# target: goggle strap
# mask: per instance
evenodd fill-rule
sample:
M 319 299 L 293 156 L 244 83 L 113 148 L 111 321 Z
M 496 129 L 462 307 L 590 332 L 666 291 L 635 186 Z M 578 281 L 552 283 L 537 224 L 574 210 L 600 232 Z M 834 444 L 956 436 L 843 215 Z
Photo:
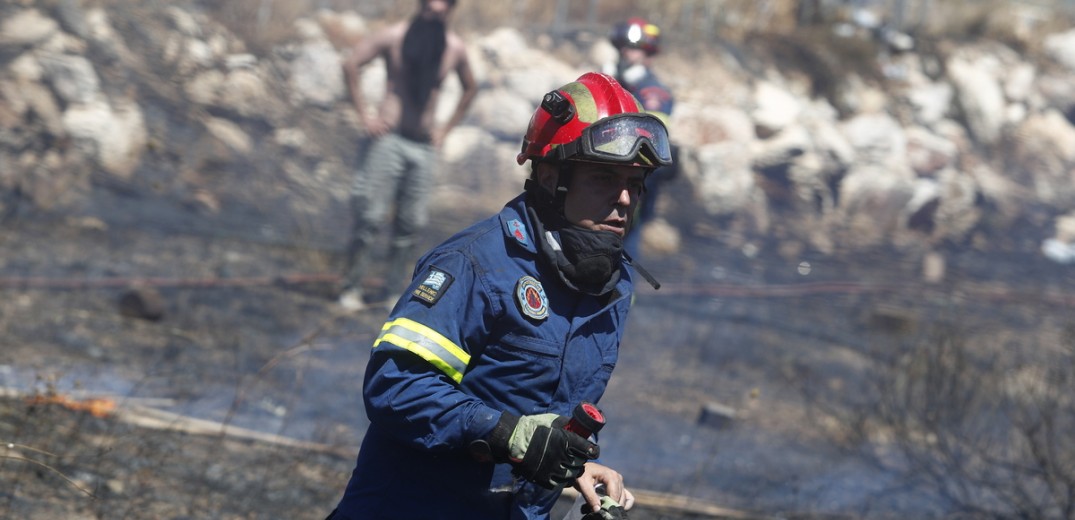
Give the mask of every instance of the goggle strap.
M 558 156 L 562 161 L 577 155 L 582 155 L 579 146 L 580 146 L 578 140 L 574 140 L 558 146 Z
M 632 258 L 625 250 L 622 254 L 628 265 L 629 265 L 641 275 L 655 290 L 659 290 L 661 284 L 645 269 Z

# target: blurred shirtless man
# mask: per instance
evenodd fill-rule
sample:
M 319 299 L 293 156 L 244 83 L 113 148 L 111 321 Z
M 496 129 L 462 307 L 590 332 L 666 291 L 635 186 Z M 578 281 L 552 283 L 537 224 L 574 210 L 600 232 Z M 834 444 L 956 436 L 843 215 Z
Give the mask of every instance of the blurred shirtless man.
M 455 0 L 419 0 L 419 11 L 412 19 L 394 24 L 360 41 L 343 64 L 346 82 L 360 122 L 372 140 L 351 188 L 353 220 L 339 302 L 347 311 L 364 308 L 361 280 L 369 267 L 373 246 L 389 215 L 394 215 L 385 286 L 390 293 L 407 282 L 405 268 L 410 265 L 419 234 L 428 222 L 428 203 L 433 186 L 436 151 L 447 133 L 461 121 L 478 91 L 462 39 L 447 29 L 447 21 L 455 5 Z M 383 58 L 387 73 L 385 96 L 379 107 L 369 107 L 363 96 L 359 81 L 362 67 L 379 57 Z M 434 118 L 442 81 L 451 73 L 458 75 L 463 91 L 452 117 L 442 126 L 437 126 Z

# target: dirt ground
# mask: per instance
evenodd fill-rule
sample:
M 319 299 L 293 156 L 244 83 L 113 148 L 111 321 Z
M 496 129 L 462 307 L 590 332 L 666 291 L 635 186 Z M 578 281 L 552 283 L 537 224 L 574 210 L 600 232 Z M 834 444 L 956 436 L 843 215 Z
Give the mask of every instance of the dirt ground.
M 49 518 L 80 519 L 128 518 L 133 519 L 181 519 L 322 518 L 330 509 L 339 492 L 339 482 L 349 474 L 351 459 L 345 455 L 225 435 L 143 427 L 112 417 L 100 417 L 62 405 L 8 398 L 0 402 L 0 434 L 7 444 L 0 467 L 0 481 L 5 482 L 0 497 L 0 512 L 4 518 L 43 519 Z
M 0 260 L 0 331 L 0 386 L 6 387 L 0 403 L 0 517 L 26 519 L 321 519 L 331 510 L 350 474 L 365 419 L 359 406 L 340 406 L 356 398 L 367 349 L 383 318 L 383 311 L 342 315 L 333 301 L 335 251 L 253 240 L 162 231 L 159 227 L 107 226 L 95 219 L 45 218 L 13 222 L 0 232 L 0 242 L 7 253 Z M 667 498 L 655 495 L 637 509 L 633 518 L 719 518 L 698 512 L 700 502 L 689 508 L 670 506 Z M 290 277 L 288 273 L 320 273 L 323 277 Z M 338 388 L 340 380 L 354 382 L 352 387 Z
M 108 211 L 7 220 L 0 234 L 0 384 L 6 396 L 0 402 L 0 517 L 26 519 L 214 518 L 223 519 L 323 518 L 338 498 L 348 478 L 366 421 L 358 399 L 368 349 L 383 321 L 385 310 L 341 314 L 333 300 L 340 248 L 268 237 L 229 222 L 176 212 L 170 219 L 126 221 L 130 207 L 106 205 Z M 1070 282 L 1071 271 L 1016 257 L 971 254 L 952 264 L 953 286 L 924 288 L 916 284 L 918 265 L 897 258 L 813 259 L 812 294 L 779 294 L 803 277 L 778 258 L 748 259 L 684 228 L 688 246 L 682 255 L 647 259 L 646 266 L 666 284 L 658 293 L 642 286 L 616 373 L 602 405 L 620 433 L 601 443 L 641 496 L 634 519 L 666 519 L 760 517 L 739 511 L 762 511 L 785 518 L 852 518 L 865 507 L 876 518 L 919 502 L 916 488 L 907 485 L 881 502 L 858 489 L 893 477 L 854 464 L 815 423 L 819 416 L 803 402 L 806 392 L 838 408 L 857 395 L 868 372 L 864 353 L 886 349 L 891 339 L 941 319 L 958 324 L 973 340 L 1000 345 L 1033 344 L 1031 331 L 1050 334 L 1065 327 L 1073 300 L 1055 289 Z M 713 404 L 731 406 L 737 414 L 732 428 L 706 426 L 704 412 Z M 906 286 L 899 291 L 863 295 L 828 279 Z M 428 232 L 428 242 L 440 239 L 472 216 L 439 219 Z M 727 286 L 776 288 L 774 296 L 729 293 Z M 92 415 L 92 399 L 102 399 L 101 417 Z M 686 206 L 674 217 L 685 223 L 692 210 Z M 673 494 L 693 497 L 678 506 Z M 844 288 L 845 294 L 825 292 L 826 287 Z
M 257 369 L 296 345 L 286 342 L 322 319 L 333 306 L 316 284 L 299 288 L 252 281 L 256 285 L 199 287 L 197 280 L 243 279 L 264 270 L 275 262 L 286 262 L 289 267 L 318 270 L 315 261 L 278 248 L 178 235 L 165 238 L 148 230 L 104 230 L 84 221 L 39 222 L 10 225 L 0 236 L 6 250 L 3 271 L 9 281 L 28 273 L 62 283 L 46 287 L 6 287 L 0 307 L 0 322 L 4 333 L 2 362 L 4 383 L 21 395 L 0 400 L 0 440 L 7 446 L 0 464 L 0 518 L 133 518 L 323 518 L 337 499 L 353 463 L 351 450 L 330 451 L 320 444 L 283 443 L 269 436 L 260 439 L 222 431 L 223 416 L 191 427 L 177 415 L 153 416 L 150 412 L 199 394 L 204 387 L 239 406 L 244 399 L 243 377 L 258 381 Z M 160 318 L 134 317 L 119 304 L 132 289 L 131 278 L 169 280 L 168 284 L 135 283 L 159 305 Z M 98 417 L 78 404 L 95 397 L 107 404 Z M 114 286 L 92 284 L 104 280 L 126 280 Z M 245 255 L 258 255 L 258 262 L 244 262 Z M 339 446 L 357 446 L 353 438 Z M 80 280 L 73 287 L 63 281 Z

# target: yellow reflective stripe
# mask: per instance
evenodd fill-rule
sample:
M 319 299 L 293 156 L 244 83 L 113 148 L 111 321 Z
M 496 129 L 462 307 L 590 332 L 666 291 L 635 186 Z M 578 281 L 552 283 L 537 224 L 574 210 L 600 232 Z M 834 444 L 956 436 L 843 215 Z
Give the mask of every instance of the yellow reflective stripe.
M 385 323 L 378 338 L 372 348 L 376 348 L 383 342 L 387 342 L 410 352 L 429 362 L 458 383 L 462 380 L 471 356 L 451 341 L 436 331 L 418 322 L 405 318 L 401 318 Z
M 560 89 L 571 97 L 578 115 L 578 119 L 585 123 L 594 123 L 598 118 L 598 111 L 596 102 L 593 95 L 583 83 L 577 81 L 568 84 Z

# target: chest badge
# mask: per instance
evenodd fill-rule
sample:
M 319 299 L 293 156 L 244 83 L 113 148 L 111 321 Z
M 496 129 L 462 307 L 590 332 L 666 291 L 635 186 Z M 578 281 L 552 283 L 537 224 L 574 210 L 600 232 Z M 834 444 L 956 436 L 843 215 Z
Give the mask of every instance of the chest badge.
M 535 320 L 543 320 L 547 318 L 549 310 L 548 301 L 547 297 L 541 284 L 538 280 L 530 276 L 524 276 L 518 280 L 515 290 L 516 299 L 522 313 L 528 317 Z

